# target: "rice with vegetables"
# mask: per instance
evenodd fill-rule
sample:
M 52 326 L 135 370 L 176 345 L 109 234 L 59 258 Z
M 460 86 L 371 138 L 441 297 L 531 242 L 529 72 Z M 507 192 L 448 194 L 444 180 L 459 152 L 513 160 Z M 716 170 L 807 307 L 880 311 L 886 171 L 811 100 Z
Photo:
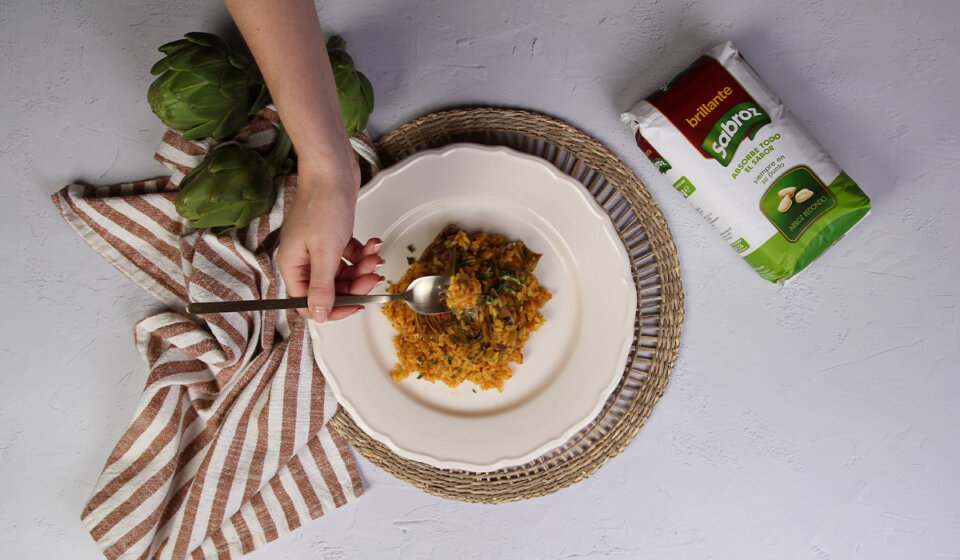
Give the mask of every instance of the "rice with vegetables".
M 533 272 L 541 256 L 531 251 L 520 241 L 509 242 L 501 235 L 482 233 L 469 234 L 452 224 L 444 229 L 412 264 L 400 281 L 389 288 L 391 293 L 402 293 L 415 278 L 439 274 L 452 276 L 446 300 L 452 312 L 439 315 L 419 315 L 402 302 L 385 303 L 383 311 L 398 332 L 394 340 L 399 362 L 391 374 L 394 381 L 401 381 L 413 373 L 430 382 L 441 381 L 452 388 L 465 381 L 470 381 L 484 390 L 495 388 L 501 390 L 504 381 L 512 376 L 511 363 L 523 363 L 522 349 L 531 334 L 543 324 L 544 319 L 539 311 L 552 295 L 540 286 Z

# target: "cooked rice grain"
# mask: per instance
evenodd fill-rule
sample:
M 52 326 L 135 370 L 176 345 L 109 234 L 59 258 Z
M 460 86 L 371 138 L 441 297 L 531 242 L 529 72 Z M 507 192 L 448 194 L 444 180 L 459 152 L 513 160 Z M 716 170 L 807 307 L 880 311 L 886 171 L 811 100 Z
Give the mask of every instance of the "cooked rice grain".
M 417 277 L 439 274 L 449 275 L 452 279 L 446 298 L 452 313 L 429 316 L 417 314 L 400 301 L 384 304 L 383 311 L 398 332 L 394 340 L 399 362 L 390 376 L 399 382 L 413 373 L 430 382 L 441 381 L 450 387 L 457 387 L 464 381 L 470 381 L 484 390 L 495 388 L 502 391 L 503 381 L 513 376 L 509 363 L 522 364 L 522 349 L 531 334 L 545 322 L 539 311 L 552 295 L 540 286 L 533 272 L 541 255 L 532 252 L 521 241 L 507 242 L 501 235 L 481 233 L 469 234 L 451 224 L 439 233 L 417 261 L 412 264 L 400 281 L 390 288 L 390 293 L 401 293 Z

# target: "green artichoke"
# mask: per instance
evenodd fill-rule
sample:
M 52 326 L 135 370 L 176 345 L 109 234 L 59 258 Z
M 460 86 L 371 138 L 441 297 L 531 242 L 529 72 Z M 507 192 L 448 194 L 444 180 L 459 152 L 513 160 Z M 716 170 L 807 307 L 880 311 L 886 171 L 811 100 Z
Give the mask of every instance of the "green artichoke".
M 267 98 L 267 88 L 255 64 L 229 47 L 218 36 L 208 33 L 186 33 L 185 38 L 165 44 L 158 49 L 166 55 L 151 68 L 150 73 L 159 76 L 149 87 L 148 100 L 152 110 L 167 127 L 181 132 L 185 139 L 192 140 L 210 136 L 220 140 L 232 135 L 248 122 L 250 116 L 263 106 Z
M 344 39 L 338 36 L 332 36 L 327 43 L 328 54 L 333 71 L 341 110 L 347 133 L 352 137 L 363 131 L 374 106 L 374 97 L 372 85 L 365 75 L 355 69 L 354 62 L 346 50 L 346 43 Z
M 266 159 L 255 151 L 235 142 L 224 143 L 211 150 L 203 160 L 181 180 L 179 193 L 176 198 L 176 210 L 183 217 L 189 219 L 195 228 L 209 228 L 212 233 L 219 235 L 247 225 L 254 219 L 268 213 L 276 200 L 274 180 L 277 175 L 288 172 L 292 166 L 292 162 L 286 159 L 291 147 L 290 139 L 281 127 L 279 136 L 271 154 Z

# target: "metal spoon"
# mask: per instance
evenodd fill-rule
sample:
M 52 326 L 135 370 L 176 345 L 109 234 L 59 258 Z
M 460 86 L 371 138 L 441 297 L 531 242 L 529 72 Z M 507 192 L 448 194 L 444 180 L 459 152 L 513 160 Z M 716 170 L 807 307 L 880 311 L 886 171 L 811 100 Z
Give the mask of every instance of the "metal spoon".
M 417 313 L 427 315 L 445 313 L 450 311 L 446 303 L 446 295 L 450 282 L 450 277 L 437 275 L 418 278 L 411 282 L 407 290 L 399 294 L 380 294 L 361 296 L 339 295 L 335 297 L 334 306 L 373 304 L 380 304 L 395 301 L 402 301 Z M 277 299 L 190 303 L 186 308 L 188 313 L 197 314 L 282 309 L 307 308 L 307 298 Z

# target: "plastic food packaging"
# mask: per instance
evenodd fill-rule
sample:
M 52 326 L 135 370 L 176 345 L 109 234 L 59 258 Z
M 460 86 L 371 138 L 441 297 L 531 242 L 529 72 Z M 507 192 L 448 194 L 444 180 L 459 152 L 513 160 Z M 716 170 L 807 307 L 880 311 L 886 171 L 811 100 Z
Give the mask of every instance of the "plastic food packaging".
M 621 117 L 635 131 L 637 144 L 665 177 L 751 266 L 763 278 L 779 284 L 797 274 L 842 237 L 870 211 L 870 199 L 811 136 L 728 42 L 709 51 L 661 88 L 638 103 Z

